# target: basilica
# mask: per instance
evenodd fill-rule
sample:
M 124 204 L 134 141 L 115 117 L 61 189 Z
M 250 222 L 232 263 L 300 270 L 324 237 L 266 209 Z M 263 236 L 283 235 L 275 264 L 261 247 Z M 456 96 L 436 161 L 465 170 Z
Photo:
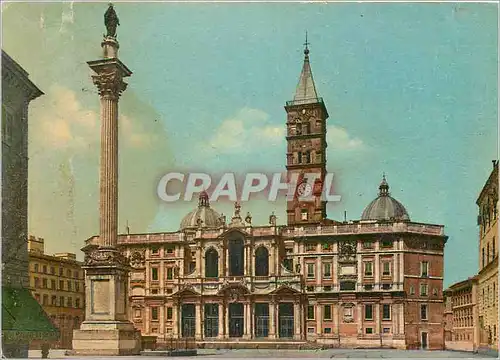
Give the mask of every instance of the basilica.
M 232 217 L 227 219 L 216 211 L 216 204 L 210 204 L 206 191 L 199 193 L 198 206 L 183 218 L 177 231 L 170 232 L 118 235 L 118 249 L 131 260 L 127 302 L 129 319 L 143 335 L 155 336 L 159 344 L 175 339 L 190 339 L 201 347 L 293 347 L 310 346 L 343 347 L 390 347 L 402 349 L 442 349 L 444 345 L 443 312 L 443 258 L 446 239 L 444 226 L 414 222 L 403 205 L 391 196 L 388 181 L 383 177 L 374 198 L 361 213 L 360 219 L 355 221 L 336 221 L 327 218 L 325 201 L 321 196 L 326 170 L 326 124 L 328 113 L 322 98 L 317 93 L 310 66 L 309 51 L 306 45 L 302 70 L 294 99 L 285 103 L 287 136 L 286 168 L 289 175 L 299 175 L 297 196 L 287 200 L 286 225 L 279 226 L 275 215 L 270 213 L 268 225 L 253 224 L 251 214 L 243 211 L 237 202 Z M 99 245 L 97 236 L 87 240 L 83 251 L 87 253 Z M 304 177 L 305 172 L 317 174 L 317 180 L 310 185 Z

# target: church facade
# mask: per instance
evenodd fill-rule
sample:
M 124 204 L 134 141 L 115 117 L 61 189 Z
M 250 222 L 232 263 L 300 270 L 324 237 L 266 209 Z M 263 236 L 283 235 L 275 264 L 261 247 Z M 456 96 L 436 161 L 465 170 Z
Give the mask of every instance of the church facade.
M 320 196 L 326 172 L 326 122 L 328 114 L 325 104 L 317 94 L 309 61 L 309 50 L 306 45 L 303 67 L 294 99 L 286 103 L 287 121 L 287 169 L 289 176 L 298 175 L 297 195 L 287 203 L 287 225 L 278 226 L 276 215 L 270 214 L 267 225 L 253 225 L 251 214 L 242 215 L 242 208 L 237 202 L 231 220 L 221 216 L 213 207 L 206 192 L 200 194 L 198 207 L 184 217 L 177 232 L 119 235 L 118 247 L 131 261 L 132 270 L 129 281 L 129 318 L 144 335 L 156 336 L 159 343 L 167 343 L 172 339 L 194 339 L 198 345 L 207 347 L 304 346 L 311 345 L 339 347 L 381 347 L 442 349 L 444 345 L 443 312 L 443 254 L 447 238 L 442 225 L 426 224 L 411 221 L 405 207 L 391 196 L 385 176 L 379 186 L 378 196 L 364 209 L 360 220 L 340 222 L 326 219 L 326 203 Z M 83 251 L 87 252 L 97 245 L 97 237 L 89 238 Z M 316 180 L 309 184 L 304 176 L 307 172 L 317 174 Z

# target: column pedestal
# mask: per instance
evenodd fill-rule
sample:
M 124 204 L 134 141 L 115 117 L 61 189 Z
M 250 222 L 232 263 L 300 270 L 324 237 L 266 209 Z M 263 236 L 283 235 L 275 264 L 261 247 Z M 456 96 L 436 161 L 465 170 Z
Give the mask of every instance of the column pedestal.
M 127 260 L 118 251 L 104 250 L 97 250 L 86 255 L 84 268 L 86 273 L 85 281 L 86 287 L 86 317 L 79 330 L 73 330 L 73 349 L 70 355 L 134 355 L 140 352 L 141 342 L 140 333 L 127 318 L 128 300 L 128 277 Z

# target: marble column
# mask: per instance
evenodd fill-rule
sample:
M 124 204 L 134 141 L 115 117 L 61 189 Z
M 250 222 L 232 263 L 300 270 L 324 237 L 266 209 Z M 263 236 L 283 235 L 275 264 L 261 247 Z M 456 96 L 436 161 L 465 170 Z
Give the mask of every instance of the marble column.
M 224 317 L 225 312 L 225 308 L 223 303 L 219 303 L 218 306 L 218 338 L 221 339 L 224 337 L 224 332 L 225 328 L 224 325 L 224 321 L 225 315 Z
M 271 301 L 269 304 L 269 338 L 272 339 L 276 339 L 276 311 L 277 313 L 276 308 L 277 305 L 275 301 Z
M 298 339 L 297 340 L 301 338 L 301 334 L 302 316 L 300 303 L 297 301 L 295 302 L 294 303 L 294 339 Z
M 229 303 L 226 303 L 225 313 L 224 326 L 224 338 L 229 338 Z
M 173 307 L 172 315 L 173 331 L 172 329 L 173 337 L 175 338 L 179 337 L 180 332 L 179 329 L 179 305 L 175 300 Z
M 195 338 L 197 339 L 201 339 L 202 337 L 203 327 L 202 329 L 203 324 L 202 311 L 202 304 L 198 302 L 195 306 L 195 316 L 196 320 L 195 329 Z
M 245 339 L 249 339 L 250 337 L 250 304 L 247 300 L 245 303 L 244 301 L 244 327 L 243 338 Z

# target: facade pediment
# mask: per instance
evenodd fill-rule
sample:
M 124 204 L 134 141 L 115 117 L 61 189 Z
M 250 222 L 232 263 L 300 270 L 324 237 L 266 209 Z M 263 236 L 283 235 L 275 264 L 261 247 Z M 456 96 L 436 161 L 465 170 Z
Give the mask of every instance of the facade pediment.
M 302 293 L 288 285 L 280 285 L 277 289 L 273 290 L 270 294 L 275 295 L 298 295 Z
M 172 295 L 174 297 L 184 297 L 199 296 L 200 294 L 191 286 L 183 286 L 185 287 L 181 287 L 177 292 Z
M 234 233 L 238 234 L 244 237 L 251 235 L 246 232 L 247 231 L 242 230 L 242 228 L 229 228 L 229 229 L 223 232 L 219 237 L 220 238 L 225 238 Z

